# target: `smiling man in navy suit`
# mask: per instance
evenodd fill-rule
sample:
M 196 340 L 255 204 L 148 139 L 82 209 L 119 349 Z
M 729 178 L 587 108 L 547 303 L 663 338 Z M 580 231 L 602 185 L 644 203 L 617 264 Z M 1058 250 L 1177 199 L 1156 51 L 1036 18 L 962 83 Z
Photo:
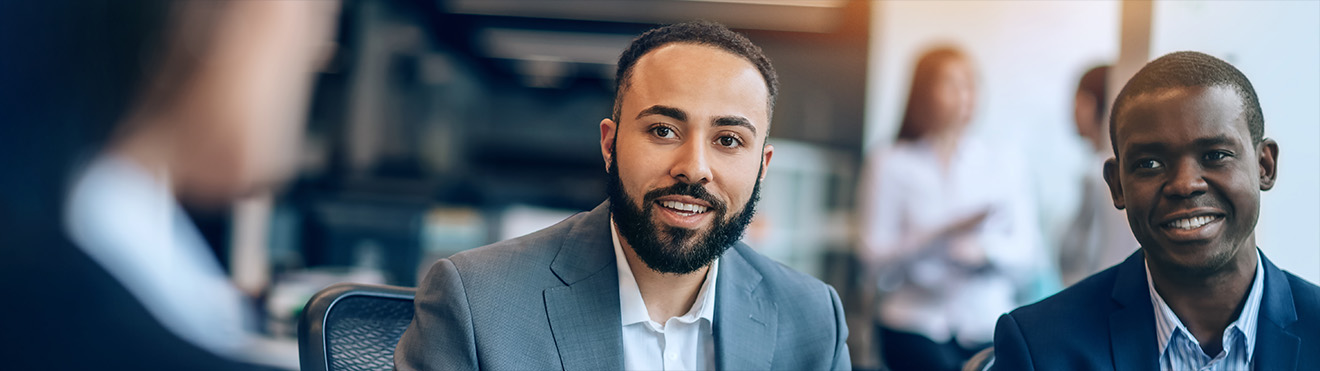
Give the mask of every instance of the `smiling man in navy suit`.
M 1264 118 L 1254 88 L 1239 70 L 1219 59 L 1198 52 L 1177 52 L 1156 59 L 1140 70 L 1121 91 L 1112 109 L 1110 134 L 1116 157 L 1107 161 L 1103 170 L 1116 208 L 1125 209 L 1132 232 L 1142 247 L 1124 262 L 1088 278 L 1054 296 L 1001 316 L 995 334 L 996 370 L 1315 370 L 1320 362 L 1320 288 L 1278 268 L 1257 249 L 1254 232 L 1259 214 L 1260 192 L 1272 189 L 1277 175 L 1278 143 L 1263 136 Z

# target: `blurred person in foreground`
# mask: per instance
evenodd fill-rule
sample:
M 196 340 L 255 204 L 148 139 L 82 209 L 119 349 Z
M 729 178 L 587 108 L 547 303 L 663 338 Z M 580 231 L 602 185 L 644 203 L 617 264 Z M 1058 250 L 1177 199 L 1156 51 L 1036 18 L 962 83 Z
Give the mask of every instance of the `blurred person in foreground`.
M 1081 78 L 1075 95 L 1074 120 L 1078 134 L 1089 144 L 1091 156 L 1079 182 L 1082 189 L 1080 206 L 1063 236 L 1059 246 L 1059 268 L 1063 285 L 1070 285 L 1088 276 L 1124 260 L 1137 246 L 1122 212 L 1110 207 L 1111 200 L 1101 170 L 1105 161 L 1112 156 L 1108 136 L 1106 114 L 1107 85 L 1109 66 L 1098 66 L 1087 71 Z
M 1018 305 L 1018 298 L 1035 276 L 1042 254 L 1032 200 L 1024 191 L 1025 175 L 1012 151 L 984 143 L 967 134 L 975 103 L 975 73 L 970 58 L 957 49 L 944 47 L 927 50 L 916 63 L 908 104 L 895 145 L 869 158 L 862 197 L 860 256 L 867 268 L 869 292 L 874 293 L 877 340 L 883 362 L 892 370 L 959 370 L 971 356 L 990 345 L 996 316 Z
M 464 252 L 436 262 L 418 288 L 415 316 L 394 354 L 398 369 L 689 369 L 708 370 L 779 369 L 810 370 L 850 368 L 843 311 L 838 295 L 827 284 L 768 259 L 739 241 L 754 214 L 760 185 L 774 150 L 766 143 L 778 81 L 769 60 L 747 38 L 713 22 L 692 22 L 654 28 L 635 39 L 619 58 L 613 116 L 600 122 L 600 148 L 609 180 L 608 200 L 596 208 L 529 235 Z
M 1229 63 L 1199 52 L 1173 52 L 1145 65 L 1121 90 L 1112 109 L 1109 133 L 1116 156 L 1105 163 L 1103 171 L 1115 208 L 1124 209 L 1140 248 L 1123 262 L 1094 275 L 1049 298 L 1002 315 L 996 328 L 994 368 L 1002 370 L 1312 370 L 1320 367 L 1320 294 L 1320 288 L 1274 266 L 1256 246 L 1254 232 L 1260 209 L 1260 193 L 1272 188 L 1277 177 L 1278 143 L 1264 136 L 1264 117 L 1255 91 L 1247 77 Z
M 89 78 L 66 80 L 70 108 L 98 106 L 107 112 L 95 119 L 106 122 L 47 123 L 80 126 L 65 132 L 92 133 L 66 150 L 91 156 L 67 156 L 61 165 L 73 169 L 66 181 L 67 199 L 48 203 L 60 210 L 58 217 L 40 220 L 60 222 L 68 236 L 40 235 L 21 248 L 45 255 L 26 263 L 60 267 L 44 273 L 33 267 L 19 267 L 31 273 L 58 275 L 29 277 L 35 285 L 48 285 L 48 293 L 34 293 L 23 303 L 45 308 L 41 322 L 27 332 L 40 368 L 71 369 L 190 369 L 239 367 L 256 356 L 254 308 L 226 276 L 212 252 L 179 205 L 218 209 L 245 195 L 268 190 L 293 173 L 306 105 L 316 69 L 330 47 L 339 3 L 331 1 L 143 1 L 126 4 L 92 1 L 63 4 L 45 10 L 72 15 L 47 27 L 72 34 L 68 44 L 51 43 L 47 48 L 67 51 L 54 63 L 76 63 L 93 72 L 56 71 Z

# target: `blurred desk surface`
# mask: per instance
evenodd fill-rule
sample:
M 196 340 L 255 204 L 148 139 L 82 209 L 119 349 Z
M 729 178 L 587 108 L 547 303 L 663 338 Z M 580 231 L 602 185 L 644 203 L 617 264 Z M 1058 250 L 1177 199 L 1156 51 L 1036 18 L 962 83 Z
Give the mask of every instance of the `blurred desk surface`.
M 296 338 L 281 338 L 255 337 L 246 353 L 249 357 L 247 361 L 256 365 L 283 370 L 291 370 L 295 371 L 300 369 L 298 342 Z

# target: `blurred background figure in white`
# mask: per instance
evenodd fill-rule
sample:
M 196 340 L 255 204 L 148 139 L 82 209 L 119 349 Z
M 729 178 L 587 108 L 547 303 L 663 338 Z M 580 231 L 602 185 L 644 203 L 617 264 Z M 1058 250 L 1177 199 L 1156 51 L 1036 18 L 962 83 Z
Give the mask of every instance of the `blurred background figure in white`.
M 83 170 L 66 203 L 66 226 L 74 242 L 121 283 L 165 326 L 186 340 L 218 354 L 235 357 L 254 351 L 250 337 L 256 328 L 255 308 L 228 278 L 178 202 L 201 207 L 222 207 L 242 197 L 265 191 L 293 175 L 312 79 L 328 50 L 337 3 L 316 1 L 183 1 L 167 4 L 170 17 L 158 56 L 139 88 L 139 94 L 103 149 Z
M 1019 290 L 1032 282 L 1042 252 L 1032 200 L 1028 195 L 1020 161 L 999 143 L 986 143 L 966 134 L 976 102 L 976 75 L 971 59 L 958 49 L 944 47 L 927 50 L 917 61 L 906 110 L 895 145 L 871 157 L 861 197 L 860 233 L 862 237 L 861 257 L 878 294 L 875 311 L 879 348 L 886 365 L 893 370 L 957 370 L 975 353 L 991 344 L 996 316 L 1018 305 Z
M 1079 209 L 1059 241 L 1058 262 L 1062 283 L 1067 286 L 1108 267 L 1119 263 L 1136 249 L 1138 245 L 1129 228 L 1124 214 L 1113 206 L 1108 189 L 1103 179 L 1101 171 L 1104 161 L 1113 156 L 1108 134 L 1107 84 L 1110 65 L 1093 67 L 1083 75 L 1078 83 L 1074 106 L 1074 120 L 1078 133 L 1089 145 L 1092 155 L 1078 181 L 1082 190 Z
M 60 277 L 28 276 L 34 285 L 47 285 L 52 296 L 18 296 L 20 305 L 34 305 L 51 317 L 30 334 L 42 369 L 169 369 L 236 368 L 265 362 L 257 337 L 258 321 L 250 293 L 241 292 L 231 281 L 181 205 L 202 209 L 224 208 L 243 197 L 268 191 L 293 175 L 313 80 L 332 48 L 338 1 L 148 1 L 125 3 L 90 1 L 33 9 L 35 15 L 54 19 L 48 48 L 66 53 L 53 58 L 57 73 L 67 74 L 65 103 L 71 111 L 93 105 L 105 110 L 63 123 L 70 142 L 67 159 L 51 161 L 66 170 L 63 202 L 42 202 L 56 208 L 32 219 L 63 226 L 66 237 L 38 236 L 17 248 L 37 250 L 46 255 L 33 263 L 60 266 L 59 270 L 25 267 L 19 271 Z M 44 54 L 16 55 L 36 60 Z M 42 352 L 69 352 L 47 357 Z

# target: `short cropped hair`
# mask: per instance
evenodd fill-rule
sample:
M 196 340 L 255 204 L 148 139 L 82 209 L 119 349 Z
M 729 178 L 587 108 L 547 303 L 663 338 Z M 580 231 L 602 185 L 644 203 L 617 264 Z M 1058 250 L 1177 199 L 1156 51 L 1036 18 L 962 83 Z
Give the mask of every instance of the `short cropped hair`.
M 613 121 L 619 122 L 621 114 L 622 98 L 625 92 L 629 89 L 633 68 L 639 59 L 651 51 L 670 43 L 687 43 L 715 47 L 739 56 L 752 63 L 760 73 L 765 81 L 768 91 L 767 106 L 769 114 L 773 109 L 778 87 L 777 75 L 768 58 L 763 54 L 762 50 L 743 35 L 733 31 L 718 23 L 707 21 L 694 21 L 665 26 L 650 30 L 635 38 L 620 56 L 617 66 L 615 85 L 616 94 L 613 109 Z
M 1121 90 L 1115 101 L 1110 119 L 1110 133 L 1111 143 L 1116 155 L 1118 151 L 1116 134 L 1117 120 L 1125 105 L 1135 97 L 1169 88 L 1188 87 L 1214 87 L 1225 86 L 1231 88 L 1241 98 L 1243 105 L 1243 116 L 1248 126 L 1253 145 L 1258 144 L 1263 140 L 1263 115 L 1256 92 L 1247 77 L 1239 70 L 1225 61 L 1203 53 L 1191 51 L 1181 51 L 1165 55 L 1147 64 L 1134 75 Z

